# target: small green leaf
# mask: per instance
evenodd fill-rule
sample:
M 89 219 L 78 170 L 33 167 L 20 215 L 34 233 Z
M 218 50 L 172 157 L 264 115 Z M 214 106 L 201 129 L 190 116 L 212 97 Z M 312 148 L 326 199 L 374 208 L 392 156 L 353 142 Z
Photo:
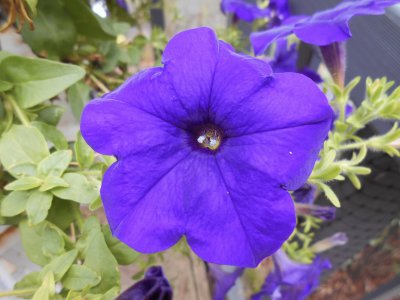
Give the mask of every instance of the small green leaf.
M 91 90 L 89 86 L 83 81 L 79 81 L 70 87 L 67 92 L 67 97 L 73 113 L 76 118 L 79 122 L 81 117 L 82 111 L 84 107 L 89 101 L 91 97 L 90 96 L 90 92 Z
M 39 189 L 39 191 L 46 191 L 50 190 L 54 188 L 61 187 L 69 187 L 69 185 L 66 181 L 59 177 L 51 176 L 49 176 L 44 179 L 43 183 Z
M 46 124 L 46 123 L 36 121 L 31 123 L 31 125 L 37 128 L 43 135 L 46 139 L 47 140 L 51 142 L 57 150 L 63 150 L 68 149 L 68 143 L 63 133 L 54 126 Z
M 13 86 L 13 84 L 7 81 L 0 80 L 0 92 L 4 92 L 10 90 Z
M 13 191 L 4 198 L 1 203 L 1 215 L 6 217 L 10 217 L 15 216 L 21 213 L 25 210 L 27 201 L 29 196 L 29 192 L 19 191 Z
M 49 300 L 51 295 L 52 296 L 55 292 L 55 285 L 54 274 L 51 272 L 47 272 L 43 279 L 42 285 L 40 287 L 35 293 L 33 296 L 32 300 Z
M 47 265 L 43 268 L 42 272 L 50 271 L 54 272 L 55 279 L 58 281 L 59 280 L 63 277 L 72 265 L 74 262 L 76 258 L 78 253 L 76 249 L 67 252 L 55 258 Z
M 42 160 L 38 165 L 38 175 L 43 177 L 50 176 L 60 177 L 68 167 L 71 161 L 72 157 L 72 150 L 60 150 L 53 153 L 49 156 Z
M 0 140 L 0 160 L 7 171 L 19 165 L 28 164 L 36 165 L 43 159 L 49 155 L 47 144 L 44 138 L 37 128 L 29 127 L 19 125 L 14 125 L 11 129 L 2 136 Z
M 85 289 L 96 285 L 100 282 L 101 278 L 97 273 L 92 270 L 84 265 L 79 265 L 75 264 L 71 266 L 71 267 L 64 277 L 62 281 L 64 287 L 68 289 L 77 291 Z
M 62 179 L 66 181 L 69 185 L 69 187 L 61 188 L 56 188 L 52 190 L 53 194 L 62 199 L 70 200 L 75 201 L 82 204 L 89 204 L 97 198 L 99 194 L 98 188 L 89 182 L 86 177 L 80 174 L 74 173 L 67 173 L 63 175 Z
M 29 163 L 24 163 L 17 165 L 10 168 L 7 171 L 15 177 L 18 178 L 26 176 L 29 177 L 34 177 L 37 175 L 36 171 L 37 167 L 35 164 Z
M 47 217 L 48 211 L 50 208 L 53 197 L 52 193 L 46 192 L 35 191 L 31 193 L 28 199 L 26 207 L 26 211 L 28 216 L 29 224 L 35 225 L 43 221 Z
M 335 207 L 341 207 L 340 202 L 338 198 L 331 188 L 327 185 L 322 183 L 317 184 L 321 187 L 324 192 L 326 196 L 331 202 Z
M 42 231 L 45 225 L 44 222 L 39 224 L 35 226 L 28 226 L 28 222 L 24 221 L 19 224 L 20 234 L 22 243 L 25 253 L 31 261 L 38 265 L 43 266 L 47 264 L 50 260 L 50 258 L 44 255 L 42 251 L 42 242 L 43 244 L 42 235 Z
M 122 265 L 128 265 L 134 262 L 140 255 L 139 253 L 135 251 L 131 248 L 112 236 L 111 232 L 108 225 L 104 225 L 103 227 L 102 225 L 102 231 L 107 245 L 119 264 Z
M 62 230 L 66 231 L 67 228 L 69 228 L 71 223 L 76 219 L 76 215 L 80 213 L 79 210 L 79 203 L 71 201 L 66 201 L 58 198 L 54 198 L 50 209 L 48 215 L 47 220 L 51 222 L 55 225 Z
M 64 252 L 65 242 L 65 241 L 60 231 L 55 229 L 54 226 L 45 226 L 42 232 L 42 236 L 43 240 L 42 249 L 43 254 L 50 257 L 54 257 L 60 255 Z
M 359 179 L 356 175 L 352 173 L 348 173 L 347 176 L 353 185 L 357 190 L 361 189 L 361 183 Z
M 17 191 L 30 190 L 35 188 L 41 185 L 43 181 L 39 178 L 35 177 L 22 177 L 8 184 L 3 188 L 6 190 L 13 190 Z
M 71 85 L 79 80 L 85 75 L 85 71 L 81 68 L 75 65 L 59 63 L 43 59 L 31 58 L 16 56 L 10 56 L 1 61 L 0 66 L 2 71 L 0 74 L 0 80 L 4 80 L 13 83 L 14 87 L 10 92 L 14 97 L 22 108 L 29 108 L 57 95 Z
M 38 120 L 42 121 L 42 123 L 44 123 L 55 126 L 58 124 L 65 110 L 65 108 L 61 106 L 55 105 L 45 105 L 44 107 L 37 112 L 38 116 Z M 48 139 L 50 140 L 49 136 Z
M 77 138 L 75 144 L 75 148 L 76 158 L 79 164 L 82 169 L 88 168 L 93 164 L 94 160 L 94 152 L 87 144 L 83 138 L 80 132 L 77 133 Z
M 101 197 L 100 196 L 98 197 L 89 204 L 89 208 L 92 212 L 93 211 L 103 206 L 102 205 Z
M 34 16 L 35 14 L 36 16 L 37 10 L 37 8 L 36 10 L 38 0 L 25 0 L 25 1 L 28 5 L 30 9 Z

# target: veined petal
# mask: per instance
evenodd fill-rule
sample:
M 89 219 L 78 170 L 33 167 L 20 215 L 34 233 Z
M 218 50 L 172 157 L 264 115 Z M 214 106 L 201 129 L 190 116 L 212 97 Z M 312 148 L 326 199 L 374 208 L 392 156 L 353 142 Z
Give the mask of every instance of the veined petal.
M 88 144 L 97 152 L 108 155 L 114 155 L 121 157 L 137 152 L 144 152 L 152 150 L 154 148 L 173 148 L 182 143 L 182 138 L 183 132 L 180 128 L 176 127 L 152 114 L 149 114 L 125 102 L 108 99 L 97 99 L 92 101 L 86 106 L 82 116 L 81 127 L 82 134 Z

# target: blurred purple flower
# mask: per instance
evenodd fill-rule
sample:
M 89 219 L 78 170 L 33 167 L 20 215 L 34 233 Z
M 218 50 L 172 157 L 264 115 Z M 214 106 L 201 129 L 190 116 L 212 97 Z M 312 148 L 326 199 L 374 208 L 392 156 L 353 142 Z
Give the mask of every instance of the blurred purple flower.
M 132 77 L 115 91 L 91 102 L 85 107 L 81 122 L 82 135 L 90 146 L 99 153 L 117 156 L 117 161 L 105 173 L 101 189 L 101 195 L 108 221 L 115 236 L 139 252 L 150 253 L 162 251 L 174 245 L 184 236 L 195 253 L 206 261 L 221 264 L 254 267 L 263 259 L 276 251 L 293 231 L 296 221 L 293 202 L 288 191 L 297 189 L 304 184 L 311 172 L 331 125 L 333 114 L 325 96 L 314 82 L 302 75 L 294 73 L 273 74 L 269 65 L 262 60 L 236 53 L 230 45 L 217 39 L 214 31 L 208 28 L 198 28 L 179 33 L 167 44 L 162 61 L 165 66 L 148 69 Z
M 238 19 L 248 22 L 252 22 L 257 19 L 261 18 L 265 18 L 269 16 L 271 11 L 267 8 L 262 9 L 257 6 L 257 4 L 249 3 L 244 0 L 222 0 L 221 5 L 221 9 L 224 14 L 232 14 Z
M 310 264 L 299 263 L 292 260 L 287 256 L 283 250 L 279 250 L 273 255 L 274 265 L 274 271 L 268 275 L 259 293 L 252 296 L 252 300 L 261 300 L 267 296 L 274 300 L 304 300 L 319 285 L 319 277 L 324 270 L 332 267 L 329 261 L 318 256 L 315 257 L 314 261 Z
M 322 206 L 311 204 L 296 203 L 295 205 L 296 211 L 297 216 L 313 216 L 320 219 L 324 221 L 332 221 L 335 217 L 336 213 L 336 209 L 335 207 L 327 206 Z
M 296 44 L 293 44 L 288 47 L 287 41 L 282 39 L 282 40 L 277 41 L 277 47 L 274 54 L 274 58 L 271 60 L 269 62 L 272 68 L 275 73 L 288 72 L 296 72 L 304 75 L 308 77 L 315 82 L 318 83 L 322 82 L 321 78 L 316 72 L 311 69 L 307 68 L 298 69 L 297 67 L 298 53 L 296 48 Z
M 126 2 L 126 0 L 115 0 L 118 5 L 126 11 L 128 11 L 128 6 Z
M 145 274 L 144 278 L 130 287 L 117 297 L 116 300 L 172 300 L 173 291 L 167 279 L 165 278 L 161 267 L 157 266 L 153 266 L 148 269 Z
M 316 198 L 316 190 L 317 190 L 316 186 L 308 183 L 306 183 L 301 187 L 293 192 L 292 195 L 293 198 L 296 203 L 311 204 L 313 204 Z
M 348 240 L 347 234 L 343 232 L 338 232 L 329 237 L 319 241 L 313 244 L 310 248 L 311 251 L 315 253 L 320 253 L 331 249 L 337 246 L 342 246 L 347 244 Z
M 274 27 L 280 25 L 282 22 L 284 20 L 290 16 L 289 0 L 270 0 L 269 3 L 268 7 L 271 11 L 271 20 L 269 24 L 270 27 Z
M 341 3 L 335 7 L 324 11 L 318 12 L 311 16 L 297 16 L 291 17 L 283 21 L 282 25 L 265 31 L 253 33 L 250 38 L 255 52 L 258 55 L 262 54 L 273 41 L 279 38 L 283 38 L 293 33 L 301 40 L 307 43 L 322 46 L 337 42 L 344 41 L 350 38 L 351 34 L 349 26 L 349 22 L 352 17 L 358 15 L 379 15 L 385 12 L 384 8 L 400 2 L 399 0 L 362 0 L 352 1 L 348 0 Z
M 225 266 L 208 263 L 210 275 L 213 281 L 213 291 L 212 300 L 224 300 L 226 295 L 230 289 L 234 286 L 236 281 L 243 273 L 245 269 L 238 267 L 228 267 L 232 269 L 228 271 L 223 269 Z

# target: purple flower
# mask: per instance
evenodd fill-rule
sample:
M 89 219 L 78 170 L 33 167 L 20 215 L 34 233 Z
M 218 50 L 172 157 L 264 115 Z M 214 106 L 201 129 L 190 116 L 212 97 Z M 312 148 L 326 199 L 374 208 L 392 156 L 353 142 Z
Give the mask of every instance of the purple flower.
M 319 241 L 314 244 L 309 249 L 315 253 L 320 253 L 331 249 L 337 246 L 342 246 L 347 244 L 348 240 L 347 234 L 343 232 L 338 232 L 329 237 Z
M 332 267 L 329 261 L 318 256 L 315 257 L 314 261 L 310 264 L 299 263 L 292 260 L 287 256 L 283 250 L 279 250 L 273 255 L 274 265 L 274 271 L 268 275 L 259 293 L 252 296 L 252 300 L 260 300 L 267 296 L 274 300 L 301 300 L 306 299 L 309 294 L 319 285 L 319 277 L 324 270 Z
M 115 300 L 142 300 L 146 299 L 163 300 L 172 300 L 173 291 L 167 279 L 165 278 L 161 267 L 157 266 L 153 266 L 147 270 L 143 279 L 136 283 L 121 294 Z
M 316 186 L 308 183 L 306 183 L 301 187 L 293 192 L 292 194 L 293 198 L 296 203 L 311 204 L 313 204 L 316 198 L 316 190 L 317 190 Z
M 271 10 L 271 20 L 269 24 L 270 27 L 274 27 L 280 25 L 282 22 L 284 20 L 290 16 L 289 1 L 287 0 L 270 0 L 269 3 L 268 8 L 272 9 Z
M 334 219 L 336 214 L 336 209 L 335 207 L 327 206 L 322 206 L 311 204 L 296 203 L 295 206 L 296 210 L 296 214 L 299 216 L 307 216 L 307 215 L 316 217 L 324 221 L 330 221 Z
M 274 54 L 274 58 L 271 60 L 269 62 L 272 68 L 275 73 L 286 72 L 297 72 L 302 74 L 308 77 L 315 82 L 318 83 L 322 82 L 321 77 L 314 71 L 308 68 L 297 69 L 298 51 L 297 53 L 296 44 L 292 44 L 288 48 L 287 41 L 282 39 L 277 42 L 277 47 Z
M 126 0 L 115 0 L 118 5 L 126 11 L 128 11 L 128 6 L 126 2 Z
M 399 0 L 359 0 L 355 1 L 345 1 L 333 8 L 324 11 L 318 12 L 311 16 L 299 16 L 291 17 L 283 21 L 282 25 L 265 31 L 253 33 L 250 38 L 255 52 L 258 55 L 262 54 L 268 46 L 276 39 L 285 37 L 293 33 L 301 40 L 307 43 L 322 46 L 336 42 L 345 41 L 351 37 L 349 22 L 352 17 L 358 15 L 376 15 L 383 14 L 386 7 L 400 2 Z
M 249 3 L 244 0 L 222 0 L 221 5 L 221 9 L 224 14 L 233 14 L 237 18 L 248 22 L 252 22 L 257 19 L 262 18 L 268 17 L 270 14 L 270 10 L 266 8 L 264 9 L 259 8 L 256 4 Z
M 132 77 L 115 91 L 90 102 L 84 110 L 81 123 L 82 134 L 89 145 L 99 153 L 116 156 L 117 160 L 105 173 L 101 189 L 103 204 L 113 234 L 123 242 L 140 252 L 151 253 L 164 250 L 174 245 L 184 236 L 195 253 L 206 261 L 220 264 L 255 267 L 264 258 L 275 252 L 290 235 L 296 223 L 293 203 L 288 190 L 298 189 L 309 177 L 334 116 L 325 96 L 314 83 L 305 76 L 294 73 L 273 74 L 269 65 L 264 61 L 248 56 L 235 53 L 231 46 L 217 39 L 214 31 L 208 28 L 198 28 L 179 33 L 169 41 L 163 54 L 163 67 L 150 68 Z
M 209 268 L 210 275 L 213 281 L 213 291 L 212 300 L 224 300 L 226 295 L 230 289 L 234 286 L 236 281 L 243 273 L 245 269 L 239 267 L 227 267 L 231 269 L 230 271 L 223 269 L 228 266 L 223 266 L 215 264 L 208 264 Z

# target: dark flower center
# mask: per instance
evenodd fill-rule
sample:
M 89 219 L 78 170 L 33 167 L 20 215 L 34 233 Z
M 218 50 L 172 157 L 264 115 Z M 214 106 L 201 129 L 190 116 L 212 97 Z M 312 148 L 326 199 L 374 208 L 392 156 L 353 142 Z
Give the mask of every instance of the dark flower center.
M 204 148 L 212 150 L 217 150 L 221 144 L 222 140 L 222 134 L 221 130 L 217 127 L 211 124 L 207 125 L 201 126 L 195 129 L 195 136 L 197 144 L 202 148 Z

